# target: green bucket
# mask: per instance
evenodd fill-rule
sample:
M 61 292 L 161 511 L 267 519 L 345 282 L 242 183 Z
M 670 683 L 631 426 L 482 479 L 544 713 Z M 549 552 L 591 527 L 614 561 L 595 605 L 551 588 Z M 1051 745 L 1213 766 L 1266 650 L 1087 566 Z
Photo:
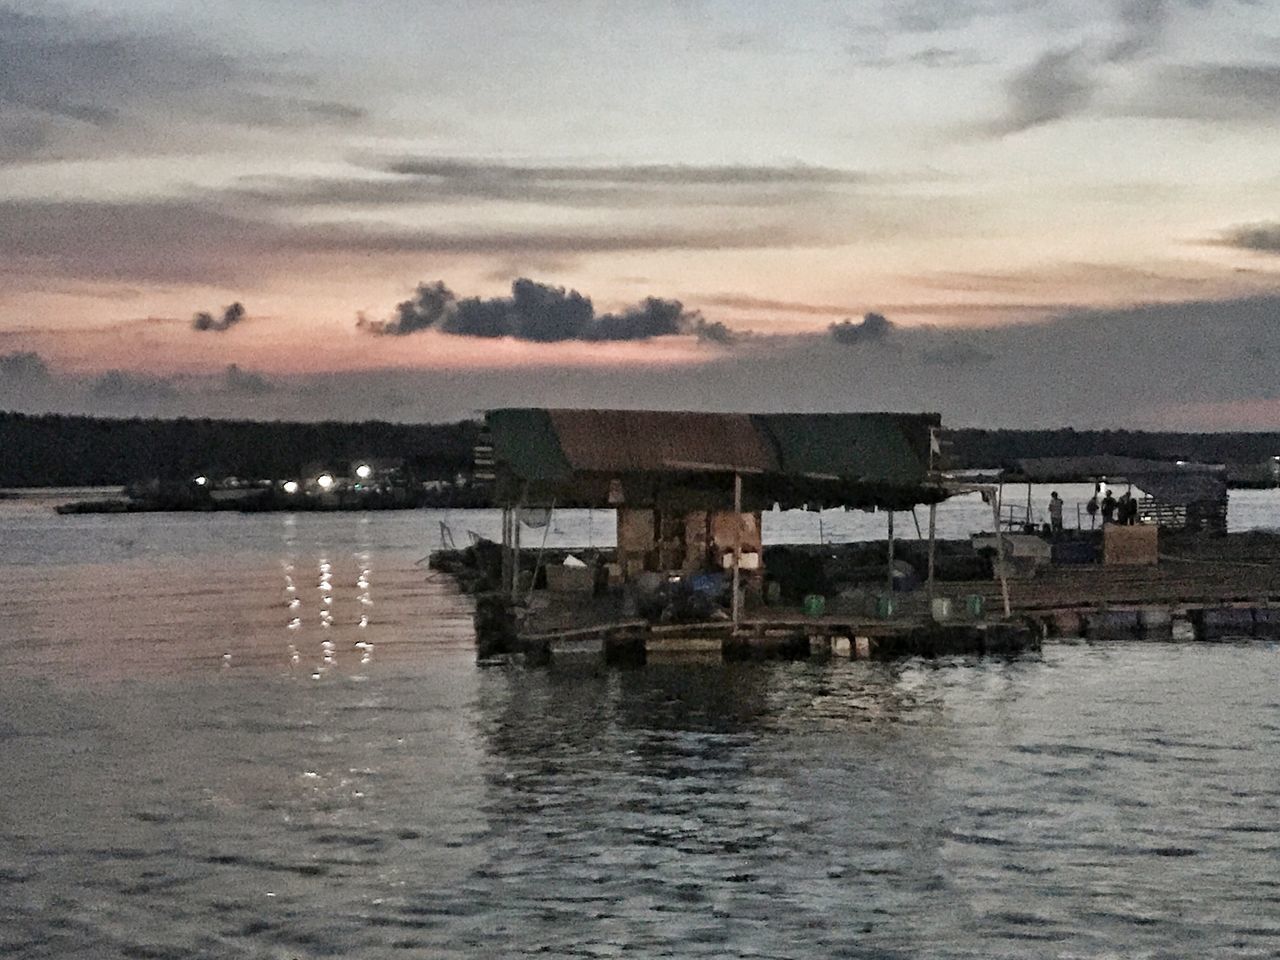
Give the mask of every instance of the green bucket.
M 983 595 L 975 594 L 971 594 L 966 597 L 965 602 L 965 608 L 968 615 L 975 618 L 983 616 L 985 603 Z
M 887 619 L 893 617 L 897 611 L 897 604 L 896 599 L 891 595 L 887 594 L 877 595 L 875 608 L 876 612 L 876 616 L 882 619 Z
M 803 611 L 807 616 L 818 617 L 823 615 L 825 611 L 825 597 L 817 594 L 811 594 L 805 596 L 803 600 Z

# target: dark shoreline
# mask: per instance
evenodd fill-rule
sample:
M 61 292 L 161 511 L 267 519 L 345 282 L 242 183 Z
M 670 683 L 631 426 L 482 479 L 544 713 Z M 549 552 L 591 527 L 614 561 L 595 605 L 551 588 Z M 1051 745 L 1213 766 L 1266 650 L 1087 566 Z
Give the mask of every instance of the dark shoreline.
M 316 497 L 299 494 L 289 495 L 266 491 L 239 498 L 168 499 L 164 498 L 83 500 L 57 504 L 55 512 L 65 515 L 96 514 L 187 513 L 235 512 L 244 513 L 310 512 L 349 512 L 422 509 L 459 509 L 482 508 L 490 505 L 488 494 L 463 489 L 443 492 L 398 492 L 387 494 L 363 494 L 350 496 Z

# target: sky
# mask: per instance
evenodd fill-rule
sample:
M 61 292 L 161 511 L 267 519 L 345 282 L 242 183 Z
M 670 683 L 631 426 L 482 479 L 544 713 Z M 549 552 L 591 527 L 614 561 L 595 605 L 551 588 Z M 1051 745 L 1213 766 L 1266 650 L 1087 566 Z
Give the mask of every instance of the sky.
M 446 420 L 507 404 L 726 410 L 932 410 L 953 426 L 1280 430 L 1280 9 L 1265 0 L 1101 0 L 1059 4 L 1012 0 L 857 2 L 476 0 L 463 4 L 410 0 L 0 0 L 0 409 L 152 416 Z

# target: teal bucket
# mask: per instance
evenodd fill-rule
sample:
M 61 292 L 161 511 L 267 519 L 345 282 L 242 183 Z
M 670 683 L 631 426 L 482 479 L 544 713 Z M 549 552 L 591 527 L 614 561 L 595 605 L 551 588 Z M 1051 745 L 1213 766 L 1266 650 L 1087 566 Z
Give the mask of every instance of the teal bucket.
M 882 619 L 887 619 L 893 617 L 897 611 L 897 603 L 895 598 L 891 595 L 881 595 L 876 598 L 876 616 Z
M 966 597 L 965 604 L 965 608 L 968 615 L 975 618 L 982 617 L 985 609 L 985 603 L 983 595 L 973 594 Z
M 825 612 L 825 597 L 815 594 L 811 594 L 804 597 L 803 604 L 803 610 L 806 616 L 817 617 L 822 616 Z

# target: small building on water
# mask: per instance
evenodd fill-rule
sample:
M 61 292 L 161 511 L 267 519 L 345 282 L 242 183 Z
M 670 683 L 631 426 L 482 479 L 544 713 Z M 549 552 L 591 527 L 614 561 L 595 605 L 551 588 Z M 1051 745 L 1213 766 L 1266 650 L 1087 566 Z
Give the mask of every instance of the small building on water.
M 1138 522 L 1169 530 L 1186 530 L 1221 535 L 1227 533 L 1228 479 L 1225 465 L 1199 463 L 1182 460 L 1160 460 L 1106 455 L 1088 456 L 1030 458 L 1017 461 L 1017 475 L 1007 477 L 1029 483 L 1080 480 L 1107 485 L 1116 492 L 1125 489 L 1138 492 Z
M 777 505 L 784 509 L 840 506 L 905 510 L 946 497 L 932 472 L 932 444 L 941 423 L 939 414 L 860 413 L 758 414 L 605 410 L 503 409 L 486 413 L 486 467 L 491 462 L 494 501 L 508 516 L 503 539 L 511 547 L 520 533 L 515 511 L 576 507 L 611 508 L 617 511 L 616 581 L 631 582 L 642 574 L 733 570 L 752 588 L 762 583 L 761 511 Z

